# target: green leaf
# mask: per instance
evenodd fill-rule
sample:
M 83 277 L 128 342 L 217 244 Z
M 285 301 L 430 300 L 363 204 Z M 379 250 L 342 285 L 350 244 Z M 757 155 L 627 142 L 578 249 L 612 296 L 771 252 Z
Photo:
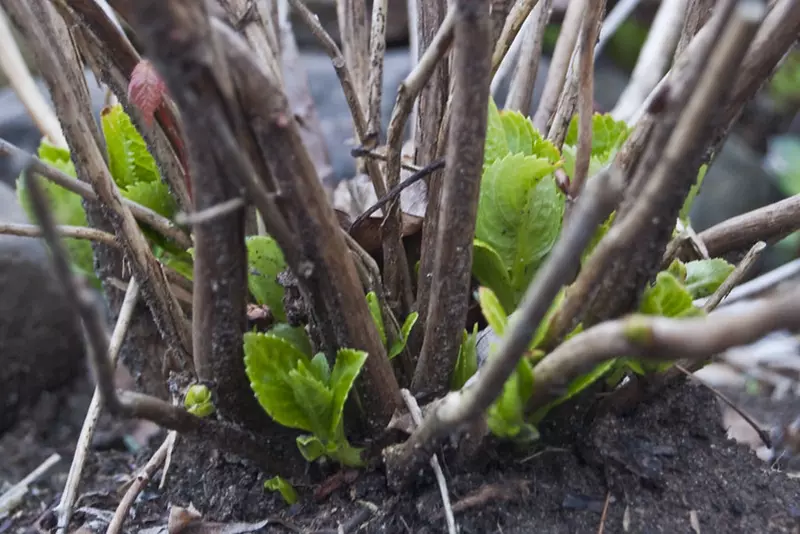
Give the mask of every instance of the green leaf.
M 296 491 L 291 484 L 280 476 L 276 476 L 267 480 L 264 485 L 265 489 L 272 491 L 278 491 L 281 495 L 287 504 L 292 505 L 296 503 L 298 499 L 298 496 Z
M 393 343 L 388 353 L 389 359 L 392 359 L 401 353 L 406 346 L 410 332 L 417 321 L 419 316 L 418 312 L 411 312 L 406 318 L 401 328 L 400 335 L 401 337 Z
M 246 242 L 248 257 L 248 286 L 256 301 L 260 305 L 268 305 L 274 316 L 278 321 L 286 321 L 286 316 L 283 304 L 284 289 L 278 282 L 277 278 L 280 272 L 286 269 L 286 264 L 283 253 L 275 240 L 268 236 L 248 236 Z
M 584 265 L 602 239 L 608 232 L 614 222 L 616 211 L 614 211 L 609 216 L 602 224 L 598 226 L 592 238 L 587 246 L 581 256 L 581 264 Z
M 154 211 L 167 218 L 172 219 L 175 215 L 178 209 L 177 204 L 172 197 L 168 186 L 164 183 L 160 181 L 155 181 L 149 182 L 141 181 L 120 189 L 123 196 Z
M 687 274 L 687 270 L 686 266 L 683 262 L 676 258 L 669 266 L 666 270 L 675 277 L 682 284 L 686 283 Z
M 48 181 L 40 181 L 50 206 L 51 212 L 55 221 L 59 225 L 66 225 L 87 227 L 88 224 L 81 197 L 76 194 Z M 94 272 L 94 261 L 91 243 L 86 240 L 70 238 L 65 238 L 64 242 L 74 271 L 86 277 L 94 287 L 99 287 L 100 283 Z M 76 173 L 68 150 L 56 146 L 43 139 L 38 149 L 38 157 L 44 162 L 60 170 L 66 174 L 76 179 Z M 20 205 L 24 208 L 31 221 L 36 221 L 28 196 L 28 192 L 24 180 L 20 177 L 17 182 L 17 193 Z
M 531 419 L 535 424 L 543 419 L 552 408 L 561 404 L 574 397 L 599 380 L 609 372 L 615 365 L 617 361 L 615 358 L 601 363 L 596 366 L 588 373 L 580 376 L 572 380 L 567 387 L 567 392 L 555 400 L 542 407 L 535 412 Z
M 310 358 L 313 352 L 311 344 L 304 327 L 300 326 L 294 327 L 286 323 L 277 323 L 268 330 L 269 334 L 283 339 L 291 344 L 305 355 Z
M 488 411 L 487 423 L 492 434 L 498 437 L 523 441 L 529 441 L 538 437 L 538 432 L 525 421 L 525 405 L 533 392 L 533 378 L 532 367 L 526 358 L 522 358 L 518 364 L 514 372 L 504 385 L 502 394 L 492 405 Z
M 331 375 L 330 382 L 330 386 L 333 391 L 332 410 L 332 417 L 329 428 L 333 433 L 341 421 L 345 402 L 354 383 L 363 366 L 367 359 L 367 352 L 344 348 L 337 351 L 336 360 Z
M 473 260 L 472 273 L 481 285 L 488 287 L 495 293 L 505 309 L 514 309 L 517 303 L 515 294 L 511 284 L 511 280 L 507 268 L 497 252 L 491 245 L 475 238 L 473 242 Z
M 553 319 L 555 315 L 565 298 L 566 291 L 563 287 L 557 295 L 551 304 L 550 307 L 542 320 L 535 333 L 533 340 L 530 345 L 531 350 L 538 348 L 547 337 Z
M 213 402 L 211 390 L 207 386 L 199 384 L 194 384 L 188 388 L 184 401 L 184 406 L 187 411 L 198 417 L 205 417 L 214 413 L 215 409 Z
M 154 159 L 149 153 L 146 143 L 133 124 L 129 117 L 124 111 L 121 105 L 104 108 L 101 117 L 102 128 L 108 148 L 109 164 L 112 176 L 119 187 L 126 189 L 131 186 L 143 182 L 160 182 L 160 174 Z
M 463 333 L 462 342 L 459 351 L 458 358 L 451 378 L 450 389 L 454 391 L 462 388 L 470 378 L 474 375 L 478 368 L 477 347 L 478 324 L 474 323 L 472 334 L 468 334 L 466 330 Z
M 502 119 L 493 98 L 490 98 L 487 119 L 487 131 L 484 152 L 484 165 L 490 165 L 496 160 L 501 158 L 509 154 L 508 144 Z
M 478 290 L 478 298 L 482 313 L 485 318 L 496 335 L 501 336 L 503 335 L 508 319 L 507 315 L 500 302 L 492 290 L 486 287 L 480 287 Z
M 476 229 L 476 238 L 486 243 L 496 250 L 511 275 L 512 288 L 519 292 L 524 291 L 539 265 L 553 247 L 560 231 L 565 200 L 551 173 L 557 167 L 545 159 L 515 154 L 499 159 L 485 169 L 482 179 Z
M 315 375 L 316 369 L 311 370 L 311 363 L 300 360 L 297 364 L 297 368 L 289 371 L 288 375 L 291 382 L 292 389 L 296 403 L 301 407 L 310 425 L 309 430 L 321 439 L 326 439 L 330 437 L 329 431 L 331 420 L 331 410 L 333 398 L 333 392 Z
M 561 157 L 557 148 L 549 141 L 545 139 L 528 118 L 516 111 L 508 110 L 499 111 L 494 101 L 490 97 L 487 125 L 487 132 L 484 153 L 484 166 L 490 165 L 497 160 L 511 154 L 521 154 L 540 157 L 548 160 L 554 164 L 560 164 Z
M 595 113 L 592 118 L 592 142 L 591 155 L 606 163 L 612 157 L 628 137 L 630 130 L 624 121 L 617 121 L 608 113 L 605 114 Z M 567 146 L 577 147 L 578 141 L 578 116 L 577 114 L 572 117 L 564 143 Z
M 310 435 L 302 435 L 296 437 L 296 444 L 303 457 L 309 462 L 313 462 L 326 454 L 327 452 L 326 446 L 316 436 Z
M 690 214 L 691 208 L 696 197 L 700 190 L 708 168 L 708 164 L 703 164 L 699 170 L 697 179 L 695 183 L 691 188 L 687 197 L 679 214 L 679 217 L 686 226 L 690 223 Z
M 365 463 L 362 456 L 364 449 L 351 446 L 345 438 L 335 443 L 335 449 L 328 452 L 328 456 L 329 456 L 344 465 L 352 467 L 363 467 Z
M 386 346 L 387 342 L 387 338 L 385 330 L 385 325 L 382 316 L 381 308 L 379 300 L 375 292 L 373 291 L 367 293 L 366 298 L 369 310 L 380 336 L 382 344 Z
M 698 310 L 693 305 L 693 297 L 674 275 L 666 271 L 661 271 L 657 276 L 655 284 L 645 290 L 638 310 L 643 314 L 670 317 L 684 317 L 696 315 Z
M 245 370 L 257 399 L 269 416 L 281 425 L 313 432 L 312 422 L 308 418 L 306 407 L 298 404 L 294 392 L 294 385 L 290 372 L 296 369 L 298 362 L 308 360 L 307 356 L 287 341 L 274 335 L 249 332 L 244 334 Z
M 315 355 L 311 362 L 311 366 L 310 368 L 316 378 L 322 383 L 326 385 L 329 384 L 330 378 L 330 366 L 324 353 L 320 352 Z
M 694 299 L 707 297 L 715 292 L 733 271 L 736 267 L 721 258 L 713 258 L 715 259 L 692 261 L 685 264 L 686 272 L 685 287 Z

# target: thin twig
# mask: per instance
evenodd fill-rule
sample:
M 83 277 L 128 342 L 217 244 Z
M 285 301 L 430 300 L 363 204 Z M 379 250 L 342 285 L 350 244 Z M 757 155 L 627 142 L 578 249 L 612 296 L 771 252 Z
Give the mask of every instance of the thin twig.
M 608 42 L 625 21 L 632 15 L 642 0 L 620 0 L 608 13 L 604 20 L 595 49 L 595 61 L 599 58 L 603 50 Z
M 502 84 L 509 76 L 514 71 L 517 64 L 521 49 L 531 26 L 532 22 L 531 17 L 527 17 L 524 22 L 493 76 L 490 85 L 490 93 L 496 100 L 498 91 Z
M 77 443 L 74 456 L 60 501 L 56 508 L 57 516 L 57 533 L 62 534 L 66 532 L 70 522 L 83 468 L 101 411 L 101 399 L 99 389 L 95 388 Z M 109 344 L 108 351 L 108 357 L 112 366 L 116 365 L 118 356 L 139 298 L 139 284 L 132 277 L 127 288 Z
M 121 530 L 130 509 L 136 499 L 146 486 L 154 475 L 165 461 L 170 444 L 172 432 L 170 432 L 162 444 L 146 464 L 135 476 L 132 483 L 129 487 L 118 506 L 111 521 L 108 526 L 105 534 L 118 534 Z
M 521 32 L 523 42 L 516 68 L 509 86 L 509 92 L 506 102 L 505 108 L 518 111 L 528 116 L 531 110 L 534 87 L 542 54 L 545 29 L 552 13 L 552 0 L 540 0 L 529 16 Z
M 571 179 L 569 192 L 572 199 L 577 198 L 583 188 L 589 169 L 592 145 L 592 126 L 594 103 L 594 48 L 605 2 L 597 0 L 591 4 L 584 17 L 582 26 L 579 46 L 578 97 L 578 144 L 573 175 Z
M 511 9 L 506 19 L 492 55 L 492 63 L 491 74 L 494 75 L 497 71 L 502 61 L 529 15 L 540 0 L 517 0 Z
M 439 210 L 439 222 L 424 338 L 411 389 L 415 392 L 440 393 L 446 390 L 451 372 L 456 361 L 469 304 L 474 233 L 478 208 L 488 113 L 490 70 L 489 46 L 491 30 L 487 3 L 482 0 L 458 0 L 455 4 L 454 52 L 453 59 L 453 122 L 448 139 L 446 159 Z
M 369 149 L 362 147 L 356 147 L 351 150 L 351 155 L 355 158 L 372 158 L 384 162 L 388 160 L 385 154 L 377 149 Z M 402 169 L 414 172 L 418 172 L 423 168 L 417 165 L 402 161 L 401 164 Z
M 388 4 L 388 0 L 373 0 L 370 45 L 370 64 L 368 84 L 368 95 L 369 99 L 368 110 L 368 124 L 367 139 L 375 139 L 379 137 L 381 126 L 381 108 L 384 61 L 386 45 L 386 23 Z
M 800 229 L 800 195 L 794 196 L 729 219 L 701 232 L 698 237 L 706 246 L 711 257 L 718 257 L 730 252 L 744 250 L 751 246 L 754 242 L 763 241 L 770 243 L 775 243 Z
M 616 120 L 627 121 L 635 114 L 647 97 L 656 86 L 670 64 L 675 48 L 680 37 L 688 0 L 664 0 L 661 4 L 653 22 L 646 41 L 642 48 L 628 84 L 620 97 L 611 113 Z
M 83 198 L 92 201 L 97 201 L 98 197 L 91 185 L 73 178 L 60 170 L 27 153 L 4 139 L 0 138 L 0 155 L 4 155 L 29 160 L 33 171 L 39 175 L 67 190 L 79 195 Z M 127 206 L 138 221 L 147 225 L 182 248 L 187 249 L 193 246 L 191 238 L 168 219 L 150 209 L 128 199 L 123 199 L 123 203 Z
M 434 472 L 440 491 L 449 534 L 455 534 L 458 532 L 451 504 L 446 480 L 438 459 L 438 456 L 434 454 L 430 459 L 430 464 Z M 422 422 L 422 412 L 414 396 L 408 390 L 404 388 L 401 392 L 415 426 L 419 426 Z
M 240 197 L 236 197 L 221 203 L 197 212 L 187 214 L 183 213 L 178 213 L 175 218 L 176 223 L 182 225 L 194 225 L 205 224 L 236 211 L 246 206 L 245 200 Z
M 69 226 L 58 226 L 56 230 L 63 237 L 87 240 L 99 242 L 117 248 L 120 246 L 114 235 L 91 227 Z M 41 237 L 41 230 L 37 225 L 17 223 L 6 223 L 0 222 L 0 234 L 27 237 Z
M 767 448 L 772 448 L 772 441 L 768 432 L 764 430 L 754 421 L 752 417 L 745 412 L 738 406 L 726 395 L 710 384 L 695 374 L 678 364 L 674 364 L 676 368 L 690 379 L 696 381 L 705 387 L 732 409 L 748 424 L 752 427 Z
M 573 216 L 565 227 L 550 254 L 523 296 L 523 300 L 500 342 L 494 355 L 481 369 L 477 379 L 459 391 L 448 394 L 442 401 L 425 419 L 404 444 L 383 450 L 390 484 L 396 489 L 406 487 L 415 473 L 448 435 L 486 411 L 498 395 L 532 340 L 535 331 L 557 294 L 568 280 L 575 266 L 579 264 L 581 255 L 598 227 L 614 209 L 623 191 L 624 178 L 615 167 L 605 169 L 587 182 L 586 192 L 577 199 Z
M 28 68 L 11 31 L 11 27 L 3 9 L 0 6 L 0 69 L 6 74 L 9 84 L 30 115 L 39 130 L 51 143 L 62 148 L 66 148 L 67 144 L 57 117 L 50 106 L 42 96 Z
M 15 507 L 19 505 L 28 491 L 30 485 L 37 481 L 41 477 L 59 461 L 62 459 L 58 453 L 54 453 L 24 478 L 1 495 L 0 496 L 0 515 L 4 516 L 12 512 Z
M 399 196 L 401 192 L 434 172 L 445 167 L 445 159 L 440 159 L 419 170 L 398 184 L 382 198 L 380 199 L 361 214 L 353 221 L 348 230 L 349 234 L 367 219 L 374 213 L 391 201 Z
M 750 271 L 766 247 L 766 242 L 760 241 L 753 246 L 730 274 L 711 296 L 709 297 L 703 305 L 703 309 L 707 312 L 714 310 L 720 303 L 733 289 Z
M 597 534 L 603 534 L 606 519 L 610 501 L 611 494 L 608 490 L 605 500 L 600 520 L 600 524 L 598 528 Z
M 539 105 L 533 119 L 534 126 L 541 132 L 547 132 L 548 128 L 562 92 L 580 30 L 582 17 L 586 9 L 586 0 L 571 0 L 568 5 L 563 22 L 548 71 L 548 75 Z

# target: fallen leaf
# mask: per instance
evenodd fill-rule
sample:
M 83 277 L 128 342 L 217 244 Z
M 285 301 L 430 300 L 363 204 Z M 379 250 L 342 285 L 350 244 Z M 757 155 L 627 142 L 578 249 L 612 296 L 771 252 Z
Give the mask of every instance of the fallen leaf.
M 131 79 L 128 88 L 128 98 L 141 112 L 146 125 L 151 126 L 154 114 L 156 110 L 161 104 L 167 89 L 166 85 L 157 71 L 150 61 L 143 59 L 136 65 L 131 74 Z

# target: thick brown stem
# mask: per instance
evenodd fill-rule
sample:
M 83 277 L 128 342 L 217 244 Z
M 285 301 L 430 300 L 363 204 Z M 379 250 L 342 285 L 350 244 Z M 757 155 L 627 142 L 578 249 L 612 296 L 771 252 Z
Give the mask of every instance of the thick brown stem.
M 424 343 L 412 384 L 412 389 L 417 392 L 440 393 L 446 390 L 458 353 L 470 296 L 472 249 L 480 188 L 487 120 L 491 61 L 489 44 L 491 28 L 488 17 L 488 4 L 483 0 L 461 0 L 456 3 L 454 37 L 454 61 L 455 90 L 453 101 L 454 111 L 447 150 L 447 159 L 442 187 L 441 207 L 431 293 Z

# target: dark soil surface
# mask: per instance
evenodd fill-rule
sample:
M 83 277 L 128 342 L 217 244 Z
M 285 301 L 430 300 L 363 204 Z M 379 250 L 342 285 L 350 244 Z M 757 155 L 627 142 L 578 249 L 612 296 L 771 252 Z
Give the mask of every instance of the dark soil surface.
M 740 532 L 745 533 L 800 532 L 800 482 L 760 462 L 748 448 L 729 441 L 720 423 L 718 404 L 707 391 L 687 385 L 668 391 L 660 401 L 641 406 L 629 416 L 606 416 L 589 425 L 563 420 L 560 429 L 586 428 L 583 433 L 543 431 L 542 441 L 532 450 L 521 451 L 498 447 L 482 457 L 482 464 L 468 472 L 455 472 L 446 461 L 444 467 L 458 526 L 461 533 L 647 533 Z M 308 532 L 423 533 L 446 532 L 439 489 L 428 480 L 421 480 L 415 490 L 399 495 L 389 493 L 382 473 L 341 473 L 325 481 L 331 493 L 321 498 L 323 483 L 296 487 L 302 499 L 290 508 L 275 494 L 262 490 L 268 475 L 223 454 L 178 441 L 164 491 L 158 489 L 159 473 L 135 502 L 124 529 L 132 533 L 162 526 L 165 533 L 170 507 L 194 505 L 206 521 L 222 522 L 276 520 L 262 528 L 262 532 Z M 60 393 L 46 395 L 34 411 L 0 441 L 0 484 L 11 484 L 22 478 L 54 452 L 62 454 L 62 461 L 32 487 L 25 501 L 7 518 L 0 517 L 0 532 L 53 532 L 54 514 L 91 393 L 85 384 Z M 123 437 L 136 427 L 101 419 L 101 435 L 89 457 L 70 531 L 103 532 L 125 489 L 124 485 L 163 440 L 163 432 L 153 436 L 148 445 L 133 453 Z M 196 526 L 181 532 L 227 532 L 219 526 Z

